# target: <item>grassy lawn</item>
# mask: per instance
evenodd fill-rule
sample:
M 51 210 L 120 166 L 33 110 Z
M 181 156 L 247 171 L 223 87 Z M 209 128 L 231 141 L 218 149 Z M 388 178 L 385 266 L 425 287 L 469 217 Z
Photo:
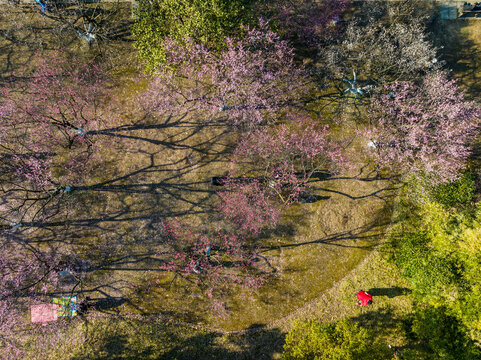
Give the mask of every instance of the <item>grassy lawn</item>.
M 144 316 L 105 314 L 90 314 L 88 319 L 76 318 L 64 324 L 61 330 L 54 329 L 55 336 L 48 335 L 49 339 L 54 338 L 57 346 L 45 345 L 37 334 L 28 345 L 34 349 L 45 349 L 39 356 L 32 355 L 32 359 L 56 359 L 60 357 L 68 360 L 108 359 L 277 359 L 281 353 L 284 336 L 293 320 L 299 318 L 319 318 L 328 322 L 348 317 L 353 319 L 361 325 L 369 327 L 385 342 L 401 348 L 422 349 L 421 345 L 413 342 L 405 336 L 405 327 L 412 306 L 409 287 L 400 277 L 397 270 L 385 262 L 380 251 L 375 250 L 341 280 L 314 299 L 286 317 L 272 321 L 261 328 L 238 332 L 213 331 L 203 326 L 193 327 L 177 322 L 166 316 Z M 374 304 L 367 308 L 360 308 L 356 303 L 355 294 L 361 288 L 373 294 Z M 47 334 L 49 329 L 42 329 Z
M 161 274 L 158 270 L 160 248 L 158 227 L 162 219 L 183 218 L 194 224 L 210 224 L 217 202 L 216 188 L 210 185 L 210 177 L 224 175 L 235 135 L 226 126 L 212 126 L 196 113 L 196 117 L 187 112 L 162 118 L 147 117 L 136 104 L 135 91 L 142 88 L 142 82 L 133 81 L 137 73 L 130 46 L 127 42 L 114 47 L 125 60 L 124 65 L 117 59 L 112 71 L 113 100 L 118 107 L 111 110 L 121 115 L 110 117 L 95 139 L 101 163 L 88 181 L 69 195 L 60 215 L 43 222 L 35 229 L 27 230 L 39 246 L 54 247 L 66 254 L 74 254 L 86 258 L 96 270 L 87 274 L 79 288 L 79 296 L 88 296 L 99 302 L 106 298 L 116 300 L 116 306 L 111 311 L 120 314 L 169 315 L 176 319 L 228 331 L 260 326 L 287 315 L 311 301 L 350 271 L 368 254 L 378 241 L 390 212 L 391 182 L 372 179 L 375 174 L 364 168 L 361 157 L 349 172 L 327 180 L 317 181 L 312 186 L 323 199 L 312 204 L 297 204 L 286 213 L 279 227 L 261 235 L 263 266 L 276 269 L 265 286 L 255 293 L 233 291 L 224 298 L 229 316 L 212 316 L 209 301 L 201 289 L 192 286 L 189 279 L 178 279 L 169 287 L 173 276 Z M 28 68 L 34 64 L 27 61 L 28 45 L 35 49 L 34 44 L 4 41 L 11 51 L 13 64 L 19 68 Z M 33 26 L 45 26 L 45 19 L 32 15 Z M 51 295 L 66 294 L 65 289 L 52 289 Z M 355 144 L 351 144 L 351 152 L 356 154 Z M 20 60 L 23 50 L 25 63 Z M 80 47 L 81 54 L 88 49 Z
M 85 185 L 71 194 L 61 215 L 51 218 L 30 234 L 40 246 L 53 247 L 88 258 L 96 270 L 86 275 L 79 289 L 79 296 L 89 296 L 100 305 L 85 318 L 80 317 L 60 322 L 59 329 L 37 326 L 27 329 L 25 333 L 32 360 L 63 359 L 69 360 L 108 359 L 279 359 L 284 337 L 294 318 L 319 318 L 326 321 L 349 318 L 373 329 L 386 343 L 423 351 L 422 345 L 407 339 L 405 329 L 412 307 L 409 286 L 400 276 L 397 270 L 385 262 L 380 244 L 391 219 L 395 192 L 391 181 L 375 179 L 360 150 L 364 146 L 354 140 L 346 150 L 357 155 L 350 170 L 333 178 L 313 182 L 313 187 L 322 200 L 309 204 L 295 204 L 284 216 L 279 227 L 261 234 L 263 264 L 266 269 L 276 269 L 262 288 L 252 294 L 235 291 L 224 296 L 227 316 L 216 316 L 206 295 L 188 279 L 175 279 L 159 271 L 159 225 L 162 219 L 183 218 L 200 227 L 212 221 L 217 203 L 216 188 L 210 184 L 210 177 L 224 175 L 235 135 L 225 126 L 211 126 L 203 119 L 195 118 L 188 112 L 167 118 L 145 118 L 132 95 L 143 85 L 132 80 L 139 73 L 130 44 L 121 42 L 109 49 L 115 99 L 121 108 L 120 115 L 109 120 L 102 134 L 96 135 L 102 155 L 102 164 Z M 439 44 L 444 46 L 443 57 L 472 97 L 479 94 L 481 22 L 461 20 L 441 23 L 435 30 Z M 43 42 L 47 53 L 56 39 L 18 31 L 14 40 L 2 37 L 0 57 L 3 77 L 13 70 L 31 67 L 32 56 Z M 356 306 L 355 293 L 363 288 L 374 296 L 374 304 L 367 309 Z M 0 29 L 7 29 L 15 18 L 0 14 Z M 340 136 L 350 136 L 350 129 L 336 129 Z M 32 22 L 39 26 L 45 20 L 32 16 Z M 65 294 L 64 289 L 52 289 L 51 295 Z M 27 335 L 34 328 L 35 336 Z

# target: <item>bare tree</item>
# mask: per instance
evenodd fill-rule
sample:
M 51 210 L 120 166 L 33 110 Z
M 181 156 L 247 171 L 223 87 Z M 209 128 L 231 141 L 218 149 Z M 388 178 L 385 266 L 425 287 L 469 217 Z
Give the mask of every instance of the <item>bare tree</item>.
M 90 46 L 98 42 L 118 38 L 125 34 L 129 27 L 130 19 L 126 18 L 131 14 L 127 11 L 122 11 L 129 6 L 127 3 L 116 0 L 105 2 L 98 0 L 32 0 L 28 3 L 17 0 L 9 0 L 10 10 L 14 9 L 18 12 L 22 13 L 25 21 L 30 21 L 36 14 L 40 14 L 42 18 L 59 37 L 65 39 L 77 38 Z
M 325 84 L 335 84 L 341 88 L 343 78 L 351 78 L 354 70 L 357 74 L 359 86 L 368 85 L 375 87 L 398 81 L 408 81 L 417 79 L 429 72 L 439 69 L 442 64 L 436 57 L 437 49 L 427 40 L 426 25 L 434 9 L 428 10 L 424 4 L 416 0 L 407 0 L 393 3 L 367 2 L 361 8 L 359 14 L 349 21 L 344 32 L 334 44 L 320 48 L 319 53 L 320 60 L 317 74 Z

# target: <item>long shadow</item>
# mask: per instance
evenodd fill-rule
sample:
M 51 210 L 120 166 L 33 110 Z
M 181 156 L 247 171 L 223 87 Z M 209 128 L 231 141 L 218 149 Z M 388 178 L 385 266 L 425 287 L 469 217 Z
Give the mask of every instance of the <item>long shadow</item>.
M 411 293 L 411 289 L 402 287 L 394 286 L 396 287 L 388 288 L 372 288 L 368 290 L 368 293 L 372 295 L 373 296 L 386 296 L 389 298 L 393 298 L 399 296 L 405 295 Z
M 360 327 L 365 328 L 373 334 L 377 339 L 381 341 L 382 345 L 387 356 L 392 355 L 392 350 L 388 349 L 387 345 L 384 341 L 385 338 L 396 338 L 400 337 L 400 333 L 404 332 L 409 333 L 411 329 L 411 315 L 405 315 L 401 316 L 396 315 L 391 307 L 382 307 L 376 310 L 366 309 L 360 309 L 360 314 L 351 318 L 351 320 L 358 324 Z M 405 355 L 407 351 L 414 349 L 419 349 L 423 351 L 423 347 L 416 343 L 413 343 L 408 346 L 397 347 L 398 354 Z M 424 359 L 424 357 L 412 357 L 412 359 Z M 416 350 L 416 354 L 419 355 L 419 354 Z
M 116 308 L 127 302 L 127 299 L 122 297 L 108 297 L 104 298 L 101 298 L 97 299 L 93 298 L 89 301 L 89 304 L 95 311 L 104 312 L 107 310 L 111 310 Z
M 340 191 L 332 189 L 317 187 L 312 186 L 311 188 L 314 190 L 337 194 L 344 196 L 352 200 L 358 200 L 373 197 L 386 201 L 390 198 L 394 197 L 395 195 L 392 190 L 396 190 L 396 187 L 390 186 L 383 188 L 379 189 L 368 194 L 357 196 L 353 196 L 347 193 Z M 387 194 L 383 194 L 384 192 L 388 192 Z
M 360 310 L 362 311 L 359 315 L 352 318 L 352 320 L 359 324 L 360 326 L 364 327 L 369 328 L 374 331 L 384 331 L 387 333 L 396 329 L 402 327 L 402 323 L 405 319 L 400 319 L 396 317 L 392 308 L 390 307 L 383 307 L 375 310 L 363 311 L 362 307 Z
M 376 221 L 364 226 L 359 227 L 349 230 L 333 234 L 317 240 L 303 242 L 262 247 L 262 252 L 265 252 L 281 248 L 294 248 L 307 245 L 317 244 L 321 244 L 342 247 L 365 249 L 371 249 L 377 246 L 375 240 L 379 239 L 384 233 L 382 228 L 389 223 L 387 222 L 380 222 Z M 353 240 L 367 240 L 372 243 L 368 245 L 361 245 L 343 244 L 343 242 L 351 241 Z M 371 232 L 376 231 L 375 234 Z
M 23 6 L 18 7 L 4 2 L 0 11 L 0 53 L 4 57 L 0 71 L 0 84 L 9 79 L 10 75 L 14 72 L 18 72 L 24 68 L 31 67 L 39 52 L 44 52 L 53 51 L 62 46 L 68 47 L 76 39 L 68 35 L 63 30 L 62 37 L 62 44 L 59 44 L 58 39 L 54 34 L 60 27 L 52 23 L 49 24 L 39 20 L 38 10 L 33 8 L 29 9 Z
M 219 154 L 218 152 L 210 153 L 202 148 L 205 146 L 209 146 L 216 143 L 226 135 L 229 131 L 228 129 L 217 135 L 193 146 L 183 143 L 188 140 L 204 127 L 209 127 L 202 124 L 192 124 L 190 125 L 177 121 L 172 123 L 165 123 L 157 125 L 136 125 L 124 126 L 112 129 L 92 131 L 88 131 L 85 135 L 101 135 L 124 139 L 134 140 L 146 142 L 155 145 L 161 145 L 173 150 L 180 149 L 188 149 L 208 155 L 212 155 Z M 174 141 L 159 140 L 135 135 L 123 134 L 120 132 L 131 132 L 137 130 L 158 130 L 172 127 L 180 128 L 185 127 L 192 127 L 193 131 L 182 139 L 178 139 Z M 224 152 L 220 153 L 220 154 L 224 154 Z
M 125 20 L 121 22 L 121 23 L 109 30 L 109 34 L 108 32 L 107 37 L 109 40 L 119 40 L 125 42 L 131 42 L 133 41 L 130 36 L 131 36 L 131 27 L 133 22 L 130 20 Z
M 113 325 L 112 331 L 100 333 L 94 330 L 95 342 L 86 341 L 86 350 L 83 355 L 76 355 L 70 360 L 113 360 L 128 359 L 132 360 L 155 359 L 201 360 L 206 359 L 238 360 L 243 359 L 271 359 L 274 353 L 281 352 L 284 335 L 279 329 L 265 330 L 258 332 L 253 336 L 237 336 L 229 337 L 230 346 L 225 346 L 225 341 L 221 341 L 223 334 L 215 331 L 197 331 L 193 329 L 184 328 L 180 325 L 172 324 L 163 324 L 156 322 L 122 320 L 124 326 L 120 328 L 128 331 L 123 333 Z
M 65 28 L 65 23 L 49 19 L 49 14 L 41 14 L 40 7 L 33 0 L 30 7 L 27 3 L 11 5 L 15 2 L 3 2 L 0 12 L 0 53 L 2 57 L 2 62 L 0 68 L 0 84 L 5 83 L 13 72 L 21 72 L 22 69 L 31 67 L 39 53 L 55 51 L 60 48 L 77 56 L 84 52 L 79 45 L 78 35 L 70 28 Z M 105 29 L 99 37 L 102 49 L 112 48 L 115 53 L 119 49 L 113 49 L 119 42 L 128 43 L 132 41 L 130 35 L 131 15 L 130 3 L 119 3 L 114 10 L 99 6 L 95 9 L 83 6 L 85 12 L 102 12 L 104 19 L 100 22 Z M 73 9 L 71 21 L 78 19 L 77 12 Z

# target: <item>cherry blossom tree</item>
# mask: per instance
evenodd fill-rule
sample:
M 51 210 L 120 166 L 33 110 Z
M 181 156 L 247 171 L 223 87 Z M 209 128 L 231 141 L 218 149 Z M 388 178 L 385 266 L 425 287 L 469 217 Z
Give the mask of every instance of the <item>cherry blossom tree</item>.
M 30 209 L 34 212 L 40 210 L 32 204 L 51 201 L 54 196 L 70 191 L 71 187 L 82 182 L 93 167 L 97 158 L 89 131 L 96 130 L 103 121 L 105 114 L 102 110 L 101 103 L 107 93 L 102 87 L 102 78 L 100 69 L 95 63 L 79 66 L 63 57 L 60 52 L 53 56 L 37 60 L 38 67 L 32 74 L 14 75 L 9 83 L 0 90 L 4 98 L 0 101 L 1 137 L 0 147 L 3 160 L 1 177 L 2 195 L 11 213 L 16 213 L 21 208 Z M 24 214 L 11 215 L 20 219 Z
M 296 199 L 312 175 L 317 171 L 325 171 L 336 172 L 347 164 L 346 160 L 342 154 L 341 146 L 329 138 L 329 126 L 323 125 L 307 116 L 287 114 L 281 124 L 254 130 L 243 135 L 235 150 L 232 164 L 234 168 L 242 167 L 245 171 L 257 173 L 268 181 L 268 187 L 276 191 L 283 203 L 289 203 Z
M 225 231 L 218 229 L 202 232 L 183 221 L 173 220 L 163 222 L 160 231 L 162 235 L 161 249 L 157 255 L 165 260 L 159 268 L 167 273 L 174 273 L 174 281 L 177 276 L 191 279 L 204 291 L 207 298 L 217 300 L 222 294 L 226 294 L 232 286 L 240 286 L 245 289 L 254 290 L 260 287 L 265 280 L 266 272 L 256 263 L 258 248 L 252 238 L 246 233 Z
M 456 84 L 454 80 L 450 80 L 441 72 L 436 72 L 426 77 L 419 85 L 412 82 L 397 82 L 384 88 L 384 94 L 373 100 L 370 115 L 371 125 L 364 134 L 371 142 L 372 153 L 381 167 L 387 167 L 393 170 L 417 176 L 426 176 L 434 183 L 448 182 L 457 178 L 461 169 L 466 166 L 466 161 L 470 153 L 469 145 L 475 130 L 479 127 L 480 109 L 473 103 L 464 99 L 463 93 Z
M 279 220 L 283 209 L 279 200 L 277 184 L 269 188 L 269 182 L 264 178 L 245 178 L 232 178 L 224 181 L 224 185 L 227 191 L 218 191 L 217 193 L 220 198 L 219 210 L 224 218 L 233 224 L 237 232 L 248 233 L 255 235 L 265 228 L 271 228 L 275 227 Z
M 164 42 L 164 49 L 167 56 L 167 63 L 159 64 L 155 71 L 156 75 L 143 97 L 149 100 L 149 108 L 170 113 L 175 109 L 179 111 L 195 111 L 203 113 L 203 117 L 212 120 L 221 118 L 234 125 L 256 125 L 275 120 L 278 110 L 299 105 L 299 97 L 308 91 L 310 81 L 305 72 L 294 63 L 293 49 L 275 33 L 268 28 L 267 22 L 260 20 L 259 29 L 246 29 L 246 35 L 240 40 L 227 39 L 223 51 L 214 51 L 187 39 L 185 46 L 180 46 L 174 41 L 167 38 Z
M 222 178 L 223 191 L 218 191 L 220 201 L 219 209 L 223 217 L 235 225 L 236 231 L 245 232 L 255 235 L 267 228 L 272 228 L 277 225 L 283 210 L 294 202 L 309 195 L 309 179 L 317 174 L 335 173 L 347 165 L 340 145 L 330 139 L 328 127 L 321 125 L 309 117 L 298 115 L 288 114 L 283 123 L 249 131 L 241 136 L 233 155 L 230 172 L 227 177 Z

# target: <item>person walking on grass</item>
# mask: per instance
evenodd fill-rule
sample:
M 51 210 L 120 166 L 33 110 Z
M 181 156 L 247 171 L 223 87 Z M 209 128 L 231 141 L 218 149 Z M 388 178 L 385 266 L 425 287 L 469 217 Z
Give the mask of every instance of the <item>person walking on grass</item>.
M 372 295 L 368 293 L 363 290 L 361 290 L 357 293 L 358 305 L 360 306 L 364 306 L 371 305 L 372 303 Z

